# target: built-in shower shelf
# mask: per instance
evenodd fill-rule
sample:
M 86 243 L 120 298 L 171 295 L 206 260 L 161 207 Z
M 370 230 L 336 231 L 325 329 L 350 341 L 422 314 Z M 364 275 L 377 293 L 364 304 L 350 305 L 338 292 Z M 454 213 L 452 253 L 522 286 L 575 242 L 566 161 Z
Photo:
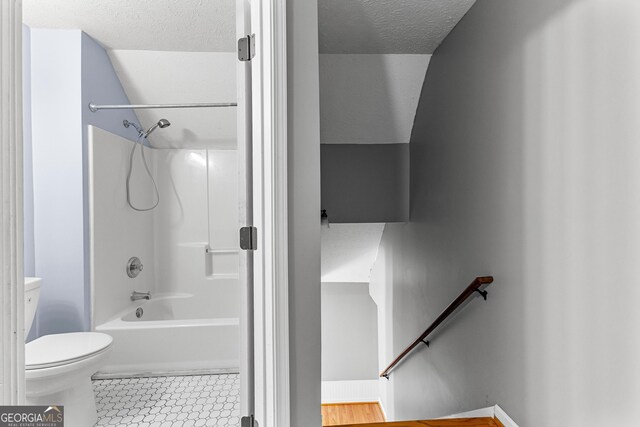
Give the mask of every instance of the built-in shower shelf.
M 239 253 L 239 249 L 218 249 L 206 248 L 205 251 L 209 254 L 235 254 Z
M 238 280 L 240 275 L 236 274 L 210 274 L 212 275 L 208 275 L 205 277 L 209 280 L 217 280 L 221 279 Z
M 181 242 L 183 243 L 178 243 L 178 246 L 181 247 L 199 248 L 206 247 L 204 248 L 208 247 L 208 243 L 206 242 Z

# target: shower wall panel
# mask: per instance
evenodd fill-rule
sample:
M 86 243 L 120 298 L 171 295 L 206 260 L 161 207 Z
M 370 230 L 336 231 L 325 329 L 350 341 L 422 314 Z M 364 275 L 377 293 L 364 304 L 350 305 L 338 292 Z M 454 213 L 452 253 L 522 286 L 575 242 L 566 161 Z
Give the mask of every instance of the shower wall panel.
M 160 195 L 160 203 L 153 213 L 155 222 L 155 255 L 158 262 L 158 274 L 157 291 L 163 293 L 193 293 L 196 289 L 198 280 L 204 276 L 205 249 L 207 244 L 208 217 L 207 206 L 207 167 L 205 150 L 158 149 L 153 151 L 156 167 L 156 173 Z
M 121 314 L 130 304 L 129 297 L 132 291 L 151 291 L 153 298 L 168 296 L 193 296 L 191 304 L 206 306 L 214 316 L 237 317 L 239 313 L 238 260 L 238 175 L 237 154 L 234 150 L 146 149 L 145 153 L 155 179 L 159 193 L 159 205 L 149 212 L 136 212 L 126 203 L 125 182 L 132 142 L 97 128 L 91 128 L 91 155 L 92 275 L 94 310 L 94 325 L 99 325 Z M 134 160 L 130 197 L 137 207 L 151 206 L 155 200 L 152 181 L 146 175 L 139 148 Z M 127 260 L 133 256 L 139 257 L 146 268 L 135 280 L 128 277 L 125 270 Z
M 103 323 L 127 307 L 130 303 L 129 297 L 133 291 L 145 291 L 154 290 L 155 282 L 155 263 L 154 248 L 153 211 L 143 212 L 134 211 L 127 203 L 125 185 L 130 150 L 133 142 L 96 127 L 89 126 L 90 227 L 92 231 L 90 240 L 93 325 Z M 152 184 L 147 176 L 139 155 L 134 157 L 131 184 L 131 197 L 137 206 L 151 206 L 153 202 L 153 193 Z M 129 278 L 126 272 L 127 261 L 133 256 L 140 257 L 145 269 L 135 278 Z
M 155 225 L 156 252 L 158 271 L 157 289 L 159 293 L 178 294 L 190 294 L 199 296 L 198 301 L 215 307 L 214 312 L 228 312 L 228 307 L 233 305 L 236 315 L 239 302 L 237 280 L 223 281 L 212 279 L 238 279 L 238 196 L 237 155 L 235 150 L 208 150 L 162 149 L 154 151 L 157 167 L 156 173 L 162 201 L 154 213 Z

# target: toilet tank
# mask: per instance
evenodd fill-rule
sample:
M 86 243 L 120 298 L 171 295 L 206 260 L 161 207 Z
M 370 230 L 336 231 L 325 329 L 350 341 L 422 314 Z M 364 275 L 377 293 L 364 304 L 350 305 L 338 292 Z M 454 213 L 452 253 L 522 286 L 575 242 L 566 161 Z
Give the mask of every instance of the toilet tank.
M 39 299 L 41 282 L 42 278 L 26 277 L 25 280 L 25 308 L 24 312 L 25 318 L 25 322 L 24 326 L 25 330 L 25 338 L 27 337 L 30 331 L 35 315 Z

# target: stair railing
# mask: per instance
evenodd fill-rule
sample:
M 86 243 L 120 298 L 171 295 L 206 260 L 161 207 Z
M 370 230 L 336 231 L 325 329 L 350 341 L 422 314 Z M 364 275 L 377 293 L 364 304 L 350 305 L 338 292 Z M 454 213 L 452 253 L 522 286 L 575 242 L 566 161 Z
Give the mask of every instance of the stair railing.
M 486 301 L 488 293 L 483 289 L 494 281 L 493 277 L 489 276 L 477 277 L 436 319 L 412 344 L 405 348 L 399 356 L 392 362 L 379 376 L 388 379 L 391 371 L 413 350 L 422 343 L 428 347 L 430 343 L 427 339 L 430 335 L 470 297 L 475 293 L 479 293 Z

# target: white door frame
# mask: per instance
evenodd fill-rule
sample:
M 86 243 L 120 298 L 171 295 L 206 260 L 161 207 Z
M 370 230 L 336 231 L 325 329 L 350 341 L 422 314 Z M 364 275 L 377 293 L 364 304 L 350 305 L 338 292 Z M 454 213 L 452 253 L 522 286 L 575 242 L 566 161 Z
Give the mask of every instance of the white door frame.
M 254 213 L 259 233 L 259 246 L 255 253 L 255 371 L 256 398 L 255 416 L 262 427 L 290 427 L 288 297 L 287 147 L 286 0 L 259 1 L 251 0 L 251 18 L 253 31 L 256 35 L 256 54 L 253 66 L 253 105 Z M 0 295 L 1 316 L 0 339 L 2 346 L 2 404 L 21 404 L 24 400 L 24 332 L 23 223 L 22 131 L 22 0 L 3 0 L 0 4 L 0 45 L 9 47 L 0 51 L 2 112 L 0 139 L 1 171 L 0 176 L 1 218 L 0 262 L 2 281 Z
M 0 192 L 0 273 L 1 281 L 0 298 L 1 316 L 0 320 L 1 366 L 0 370 L 1 403 L 14 405 L 24 403 L 24 314 L 23 239 L 23 220 L 22 109 L 22 0 L 1 0 L 0 5 L 0 104 Z
M 251 0 L 251 27 L 256 36 L 256 54 L 252 67 L 254 224 L 258 229 L 258 249 L 255 253 L 254 263 L 255 353 L 255 416 L 260 426 L 273 427 L 290 427 L 288 278 L 287 127 L 287 111 L 286 0 Z

